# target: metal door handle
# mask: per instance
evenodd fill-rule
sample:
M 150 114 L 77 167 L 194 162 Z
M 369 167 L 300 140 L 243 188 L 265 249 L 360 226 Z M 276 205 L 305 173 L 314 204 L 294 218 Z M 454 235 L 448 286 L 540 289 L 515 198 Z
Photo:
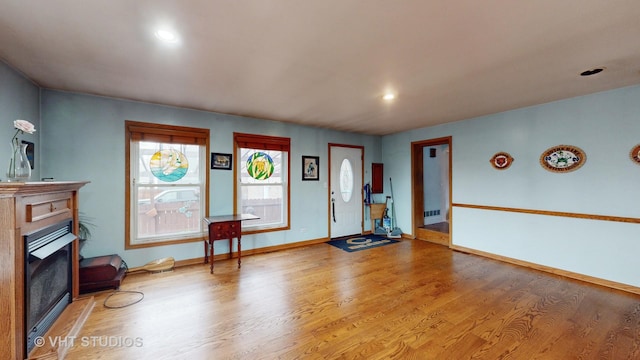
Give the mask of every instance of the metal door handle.
M 335 198 L 331 198 L 332 206 L 332 212 L 333 222 L 336 223 L 335 210 Z

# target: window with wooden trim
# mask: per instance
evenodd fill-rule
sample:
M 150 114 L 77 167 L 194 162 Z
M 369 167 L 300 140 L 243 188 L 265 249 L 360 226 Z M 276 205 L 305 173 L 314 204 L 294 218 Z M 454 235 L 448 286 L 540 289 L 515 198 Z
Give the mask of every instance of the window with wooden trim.
M 242 225 L 244 233 L 283 230 L 290 228 L 289 198 L 290 188 L 289 184 L 290 176 L 289 160 L 290 138 L 238 133 L 234 133 L 234 157 L 236 164 L 234 171 L 236 182 L 234 192 L 235 196 L 234 209 L 235 213 L 246 213 L 259 216 L 258 220 L 244 221 Z
M 164 245 L 202 240 L 207 233 L 201 218 L 208 216 L 208 173 L 209 129 L 196 128 L 129 121 L 125 121 L 126 151 L 125 178 L 126 182 L 125 193 L 126 210 L 125 219 L 125 248 L 135 248 Z

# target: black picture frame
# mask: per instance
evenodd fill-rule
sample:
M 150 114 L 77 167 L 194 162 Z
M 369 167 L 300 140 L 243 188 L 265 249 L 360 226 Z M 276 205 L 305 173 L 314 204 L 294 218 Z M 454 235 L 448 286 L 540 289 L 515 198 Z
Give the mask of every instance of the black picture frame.
M 319 174 L 320 170 L 319 165 L 319 156 L 308 156 L 302 155 L 302 181 L 319 181 Z
M 232 170 L 232 154 L 220 153 L 211 153 L 211 169 L 220 170 Z
M 32 142 L 30 142 L 22 140 L 21 143 L 27 145 L 26 150 L 26 154 L 28 159 L 30 163 L 30 167 L 33 171 L 34 167 L 35 161 L 35 144 Z

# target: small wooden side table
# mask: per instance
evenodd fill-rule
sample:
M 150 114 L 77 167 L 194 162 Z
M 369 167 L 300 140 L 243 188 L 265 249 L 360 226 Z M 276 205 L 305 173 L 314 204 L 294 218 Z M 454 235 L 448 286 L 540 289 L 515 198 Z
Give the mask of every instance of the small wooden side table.
M 211 258 L 210 267 L 210 273 L 213 273 L 214 261 L 214 242 L 217 240 L 229 240 L 229 255 L 231 259 L 233 257 L 232 250 L 233 237 L 238 239 L 237 251 L 238 253 L 238 268 L 241 268 L 241 221 L 259 219 L 258 216 L 247 214 L 236 214 L 234 215 L 228 215 L 208 217 L 203 219 L 208 225 L 208 238 L 204 242 L 204 263 L 209 262 L 209 257 Z

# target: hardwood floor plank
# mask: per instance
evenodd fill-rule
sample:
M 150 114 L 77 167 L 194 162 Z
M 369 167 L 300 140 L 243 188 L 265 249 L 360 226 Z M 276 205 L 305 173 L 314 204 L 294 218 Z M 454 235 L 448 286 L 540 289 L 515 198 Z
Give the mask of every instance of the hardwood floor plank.
M 110 291 L 94 294 L 96 305 L 80 333 L 79 338 L 67 354 L 67 359 L 434 359 L 631 359 L 640 357 L 640 296 L 451 250 L 442 246 L 416 240 L 403 240 L 399 243 L 352 253 L 324 244 L 244 257 L 241 270 L 233 259 L 216 261 L 214 275 L 205 264 L 181 267 L 167 273 L 130 275 L 120 289 L 144 292 L 144 299 L 138 304 L 111 310 L 102 305 Z M 135 295 L 120 293 L 109 302 L 122 305 L 135 301 Z

